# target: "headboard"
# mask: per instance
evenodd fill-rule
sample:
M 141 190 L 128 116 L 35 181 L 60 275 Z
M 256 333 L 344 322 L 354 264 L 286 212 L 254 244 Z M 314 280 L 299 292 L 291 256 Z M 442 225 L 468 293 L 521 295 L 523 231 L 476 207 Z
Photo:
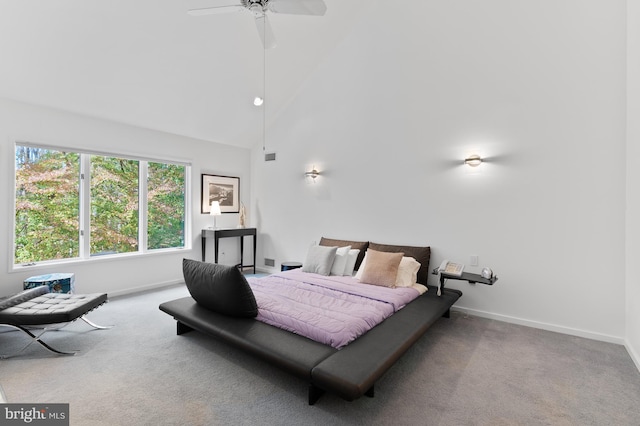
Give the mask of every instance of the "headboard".
M 424 247 L 408 246 L 381 244 L 370 242 L 368 247 L 373 250 L 385 252 L 391 252 L 395 253 L 402 252 L 406 256 L 415 258 L 421 265 L 417 277 L 417 282 L 426 286 L 429 274 L 430 248 L 429 246 Z
M 354 249 L 360 249 L 355 269 L 357 270 L 362 262 L 367 248 L 378 251 L 395 253 L 402 252 L 406 256 L 415 258 L 421 265 L 417 277 L 417 282 L 426 286 L 429 274 L 430 250 L 429 246 L 422 247 L 414 246 L 409 246 L 382 244 L 370 242 L 354 241 L 337 239 L 333 239 L 322 237 L 320 241 L 320 245 L 325 246 L 335 246 L 339 247 L 350 246 Z
M 356 249 L 360 250 L 356 262 L 354 270 L 358 270 L 364 258 L 366 250 L 369 246 L 369 242 L 356 241 L 333 239 L 322 237 L 320 241 L 319 245 L 324 246 L 333 246 L 340 247 L 351 246 L 352 249 Z

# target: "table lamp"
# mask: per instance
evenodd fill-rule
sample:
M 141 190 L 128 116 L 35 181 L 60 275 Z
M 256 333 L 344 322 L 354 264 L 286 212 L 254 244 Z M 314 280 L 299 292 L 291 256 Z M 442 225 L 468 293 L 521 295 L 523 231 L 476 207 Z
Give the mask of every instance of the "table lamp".
M 219 202 L 218 201 L 214 201 L 212 202 L 211 203 L 210 214 L 213 218 L 213 229 L 216 229 L 216 216 L 221 215 L 221 211 Z

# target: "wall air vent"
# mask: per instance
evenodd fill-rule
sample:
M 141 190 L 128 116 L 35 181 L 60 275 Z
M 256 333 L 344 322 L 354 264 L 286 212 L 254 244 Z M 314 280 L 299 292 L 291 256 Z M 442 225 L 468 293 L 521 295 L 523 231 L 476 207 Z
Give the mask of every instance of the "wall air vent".
M 265 161 L 275 161 L 276 159 L 276 153 L 266 153 L 265 156 Z
M 275 266 L 275 261 L 274 259 L 266 258 L 265 257 L 264 262 L 265 266 L 267 266 L 271 267 Z

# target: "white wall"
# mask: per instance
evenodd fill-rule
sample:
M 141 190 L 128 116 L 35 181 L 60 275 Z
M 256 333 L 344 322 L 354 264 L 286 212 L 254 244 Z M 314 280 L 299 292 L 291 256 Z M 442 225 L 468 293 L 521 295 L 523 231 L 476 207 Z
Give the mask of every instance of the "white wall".
M 625 57 L 625 1 L 571 0 L 536 2 L 518 0 L 406 2 L 404 6 L 381 1 L 370 2 L 352 31 L 319 67 L 267 132 L 267 152 L 277 152 L 276 162 L 262 162 L 262 147 L 254 150 L 252 176 L 254 193 L 251 208 L 260 232 L 259 264 L 264 257 L 303 261 L 308 245 L 322 236 L 433 247 L 432 268 L 445 258 L 468 264 L 470 255 L 479 255 L 480 265 L 493 267 L 500 279 L 494 287 L 450 282 L 465 293 L 458 306 L 477 314 L 622 343 L 625 335 Z M 477 171 L 461 165 L 464 156 L 473 152 L 489 158 Z M 315 185 L 304 181 L 302 174 L 314 164 L 323 173 Z
M 22 291 L 22 281 L 30 276 L 53 272 L 75 272 L 76 288 L 77 293 L 104 292 L 114 295 L 175 283 L 182 281 L 181 261 L 183 257 L 201 259 L 200 229 L 211 225 L 210 215 L 200 215 L 200 177 L 202 172 L 240 177 L 242 201 L 248 204 L 250 199 L 250 150 L 215 144 L 58 111 L 0 99 L 0 155 L 3 173 L 0 195 L 2 200 L 12 200 L 15 139 L 73 148 L 93 150 L 125 155 L 129 154 L 156 159 L 177 159 L 192 163 L 191 175 L 192 185 L 191 197 L 192 219 L 191 241 L 192 249 L 170 254 L 130 257 L 123 259 L 95 259 L 53 267 L 32 267 L 16 272 L 9 272 L 8 262 L 0 270 L 0 296 Z M 14 258 L 11 243 L 13 206 L 10 201 L 0 211 L 0 240 L 5 242 L 0 248 L 0 258 L 9 260 Z M 227 254 L 220 259 L 221 263 L 235 264 L 239 258 L 237 241 L 225 239 L 220 248 Z M 238 214 L 225 214 L 218 219 L 218 225 L 236 227 Z M 213 258 L 213 245 L 207 247 L 207 261 Z
M 640 278 L 637 272 L 638 259 L 640 258 L 640 198 L 640 171 L 637 165 L 637 160 L 640 156 L 640 13 L 640 3 L 633 0 L 627 0 L 628 16 L 628 65 L 627 79 L 628 85 L 627 140 L 627 247 L 626 280 L 627 284 L 626 307 L 627 347 L 640 370 Z

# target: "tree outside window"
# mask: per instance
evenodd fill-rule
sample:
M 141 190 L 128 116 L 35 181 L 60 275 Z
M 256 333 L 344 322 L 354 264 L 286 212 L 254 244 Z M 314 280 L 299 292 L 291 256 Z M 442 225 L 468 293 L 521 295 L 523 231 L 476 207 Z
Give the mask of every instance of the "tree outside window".
M 183 248 L 185 243 L 186 181 L 187 165 L 156 162 L 70 152 L 27 145 L 16 145 L 16 171 L 15 239 L 14 262 L 20 264 L 174 248 Z M 81 225 L 82 185 L 82 161 L 89 161 L 89 210 L 83 220 L 90 232 L 83 232 L 89 239 L 89 253 L 83 253 Z M 140 170 L 147 170 L 147 177 L 144 186 L 140 181 Z M 147 229 L 143 239 L 139 241 L 140 229 Z M 143 218 L 139 212 L 147 212 Z M 140 200 L 147 205 L 141 207 Z
M 74 258 L 79 256 L 79 155 L 75 153 L 50 150 L 19 145 L 16 150 L 16 194 L 15 217 L 15 241 L 14 262 L 18 264 L 49 260 Z

